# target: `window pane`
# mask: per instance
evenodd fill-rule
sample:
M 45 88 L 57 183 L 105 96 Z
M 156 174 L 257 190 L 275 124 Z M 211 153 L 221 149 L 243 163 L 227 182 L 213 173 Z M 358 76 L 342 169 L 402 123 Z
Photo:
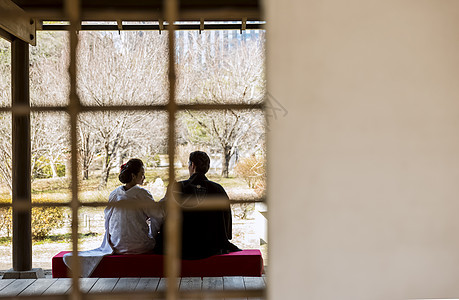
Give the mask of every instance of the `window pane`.
M 31 106 L 64 106 L 68 104 L 69 84 L 68 66 L 69 56 L 68 34 L 65 32 L 37 31 L 37 45 L 29 48 L 30 56 L 30 100 Z
M 177 66 L 177 103 L 199 103 L 222 104 L 227 103 L 249 104 L 260 103 L 263 99 L 265 91 L 264 60 L 264 31 L 245 31 L 241 34 L 236 30 L 218 30 L 214 31 L 204 31 L 200 34 L 195 31 L 182 31 L 176 32 Z
M 177 142 L 178 148 L 177 152 L 181 164 L 187 168 L 188 156 L 189 152 L 197 150 L 204 150 L 209 154 L 211 161 L 209 175 L 221 176 L 224 178 L 234 178 L 239 176 L 235 167 L 238 163 L 247 158 L 258 157 L 260 162 L 264 161 L 265 153 L 265 123 L 264 114 L 259 110 L 234 110 L 212 111 L 194 111 L 188 110 L 178 114 L 177 131 Z M 252 182 L 250 185 L 255 186 Z
M 235 203 L 234 200 L 254 200 L 265 196 L 266 184 L 266 151 L 265 130 L 266 126 L 264 114 L 261 110 L 226 110 L 222 111 L 185 111 L 178 114 L 177 119 L 177 148 L 176 153 L 177 157 L 176 172 L 177 180 L 187 180 L 190 176 L 188 161 L 190 153 L 197 150 L 204 151 L 210 156 L 210 168 L 206 174 L 208 179 L 219 184 L 224 188 L 230 199 L 232 216 L 232 238 L 231 242 L 241 249 L 260 249 L 265 260 L 267 259 L 267 231 L 266 206 L 260 203 Z
M 78 127 L 78 133 L 80 157 L 81 179 L 80 185 L 82 189 L 81 198 L 82 202 L 92 202 L 107 201 L 109 193 L 122 183 L 118 180 L 120 166 L 132 158 L 141 158 L 146 168 L 144 186 L 151 191 L 156 201 L 165 195 L 165 186 L 168 182 L 167 164 L 164 159 L 167 147 L 167 114 L 162 112 L 133 112 L 129 111 L 117 112 L 106 111 L 97 113 L 85 113 L 80 115 Z
M 83 104 L 100 106 L 115 105 L 150 105 L 165 104 L 168 98 L 167 79 L 167 33 L 160 34 L 154 31 L 136 31 L 134 32 L 79 32 L 80 42 L 78 52 L 78 92 Z
M 43 268 L 44 270 L 48 270 L 52 268 L 52 257 L 62 251 L 71 251 L 72 247 L 71 240 L 71 209 L 66 207 L 34 207 L 32 210 L 32 232 L 33 236 L 32 243 L 32 259 L 34 268 Z M 86 239 L 82 238 L 80 242 L 85 242 Z M 44 275 L 52 275 L 46 273 Z
M 31 114 L 31 158 L 32 202 L 41 204 L 54 203 L 67 203 L 71 200 L 70 181 L 70 151 L 68 114 L 62 113 L 54 113 L 36 112 Z M 51 268 L 52 257 L 62 250 L 71 250 L 70 225 L 71 212 L 68 207 L 50 206 L 32 207 L 32 240 L 33 266 L 47 269 Z
M 32 188 L 34 191 L 41 192 L 51 190 L 53 193 L 60 192 L 68 194 L 68 183 L 70 175 L 70 150 L 69 119 L 67 114 L 63 113 L 56 113 L 36 112 L 31 114 L 31 154 Z M 68 197 L 62 195 L 61 199 Z

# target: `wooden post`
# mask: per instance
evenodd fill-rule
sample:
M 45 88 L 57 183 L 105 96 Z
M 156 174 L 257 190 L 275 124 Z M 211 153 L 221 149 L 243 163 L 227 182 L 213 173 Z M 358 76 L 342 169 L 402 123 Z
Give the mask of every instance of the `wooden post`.
M 13 189 L 12 193 L 13 209 L 13 267 L 14 271 L 28 271 L 32 269 L 32 252 L 31 229 L 31 208 L 18 210 L 13 204 L 31 204 L 31 182 L 30 178 L 31 170 L 30 122 L 30 111 L 26 110 L 30 107 L 29 92 L 29 44 L 17 38 L 12 41 L 12 106 L 13 110 L 12 121 L 12 179 Z M 26 108 L 25 110 L 17 108 Z

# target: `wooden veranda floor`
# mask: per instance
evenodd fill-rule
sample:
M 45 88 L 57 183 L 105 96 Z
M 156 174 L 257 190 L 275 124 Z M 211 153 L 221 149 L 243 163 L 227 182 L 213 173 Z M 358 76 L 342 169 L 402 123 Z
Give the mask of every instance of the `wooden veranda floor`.
M 166 278 L 130 278 L 86 278 L 80 279 L 80 288 L 83 293 L 140 292 L 164 292 L 166 289 Z M 46 278 L 44 279 L 0 279 L 0 297 L 29 296 L 37 296 L 63 295 L 71 293 L 71 278 Z M 199 291 L 211 290 L 246 291 L 264 289 L 266 285 L 265 277 L 250 277 L 232 276 L 230 277 L 205 277 L 201 279 L 200 277 L 185 277 L 181 278 L 179 287 L 180 291 L 184 291 L 188 290 Z

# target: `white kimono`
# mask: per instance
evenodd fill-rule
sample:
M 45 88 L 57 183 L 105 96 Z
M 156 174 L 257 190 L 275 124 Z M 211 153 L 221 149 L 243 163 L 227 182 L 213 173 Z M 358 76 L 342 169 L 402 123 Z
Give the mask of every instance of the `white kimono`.
M 149 204 L 152 200 L 152 207 L 146 208 L 129 209 L 123 208 L 107 207 L 104 212 L 105 216 L 105 233 L 103 241 L 100 247 L 96 249 L 85 251 L 80 251 L 78 254 L 81 260 L 81 271 L 82 277 L 89 277 L 105 255 L 115 254 L 138 254 L 151 252 L 155 245 L 155 238 L 164 218 L 164 211 L 163 207 L 164 203 L 154 202 L 153 198 L 150 192 L 136 185 L 126 191 L 123 185 L 117 188 L 109 195 L 109 202 L 114 202 L 123 201 L 140 203 L 145 201 Z M 70 269 L 72 253 L 64 254 L 64 262 Z M 146 222 L 149 217 L 150 221 L 150 227 Z

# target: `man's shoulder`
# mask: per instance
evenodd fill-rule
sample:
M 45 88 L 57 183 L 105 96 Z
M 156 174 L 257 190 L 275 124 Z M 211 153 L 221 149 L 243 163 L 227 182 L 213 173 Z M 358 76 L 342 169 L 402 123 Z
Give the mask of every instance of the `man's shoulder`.
M 208 179 L 208 183 L 213 186 L 218 188 L 224 190 L 223 186 L 216 182 L 209 180 Z
M 193 189 L 197 187 L 202 188 L 207 188 L 209 193 L 210 192 L 214 193 L 217 192 L 222 193 L 226 193 L 224 188 L 218 183 L 210 180 L 206 178 L 188 178 L 190 179 L 179 181 L 176 183 L 181 187 L 182 191 L 186 192 L 189 188 Z
M 222 185 L 221 185 L 218 183 L 210 180 L 206 180 L 205 183 L 206 186 L 208 190 L 208 192 L 212 193 L 225 194 L 226 194 L 226 192 Z

